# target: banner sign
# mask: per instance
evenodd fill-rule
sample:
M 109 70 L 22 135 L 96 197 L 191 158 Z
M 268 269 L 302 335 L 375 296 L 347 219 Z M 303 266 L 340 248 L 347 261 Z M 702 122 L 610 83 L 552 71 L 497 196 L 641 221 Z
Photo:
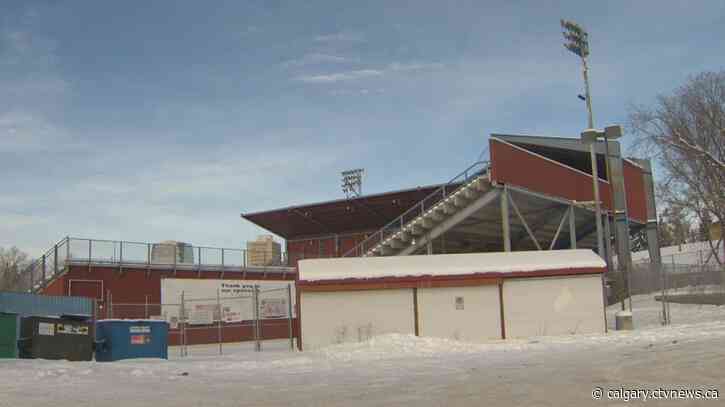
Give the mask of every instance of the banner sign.
M 161 287 L 162 317 L 170 323 L 172 329 L 185 319 L 188 324 L 199 325 L 210 325 L 216 323 L 220 320 L 227 323 L 249 321 L 254 319 L 254 310 L 253 293 L 255 284 L 259 287 L 259 318 L 274 318 L 287 317 L 288 310 L 287 297 L 287 286 L 292 283 L 292 297 L 294 302 L 295 296 L 293 282 L 254 280 L 185 279 L 166 278 L 161 280 Z M 182 292 L 184 297 L 183 308 L 181 300 Z M 217 301 L 217 292 L 220 297 Z

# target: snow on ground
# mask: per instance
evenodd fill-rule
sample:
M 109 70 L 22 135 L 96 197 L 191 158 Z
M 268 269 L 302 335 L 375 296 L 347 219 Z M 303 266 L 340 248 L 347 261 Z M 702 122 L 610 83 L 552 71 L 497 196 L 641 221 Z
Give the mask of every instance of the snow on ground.
M 705 322 L 720 321 L 725 321 L 725 306 L 668 303 L 669 308 L 670 320 L 673 325 L 687 325 Z M 662 318 L 662 303 L 655 300 L 655 296 L 661 294 L 656 292 L 655 293 L 632 296 L 632 310 L 635 329 L 651 328 L 660 327 Z M 614 314 L 622 308 L 618 303 L 608 307 L 607 312 L 607 321 L 609 329 L 613 330 L 615 326 L 615 321 Z M 685 287 L 677 291 L 677 293 L 684 293 L 689 292 Z M 629 310 L 629 301 L 625 299 L 625 307 Z M 721 286 L 712 286 L 711 288 L 714 292 Z M 673 289 L 668 292 L 673 295 Z
M 636 331 L 591 335 L 550 337 L 471 344 L 452 340 L 398 335 L 383 335 L 367 342 L 336 345 L 312 352 L 290 352 L 288 341 L 266 341 L 261 352 L 254 352 L 252 343 L 225 345 L 221 356 L 216 345 L 189 347 L 189 356 L 181 359 L 178 348 L 171 348 L 169 361 L 147 359 L 109 363 L 30 360 L 0 360 L 0 406 L 148 406 L 348 406 L 408 405 L 423 406 L 537 405 L 550 406 L 608 405 L 607 401 L 592 401 L 591 392 L 596 385 L 609 388 L 701 385 L 725 390 L 722 367 L 725 363 L 725 314 L 721 307 L 671 304 L 674 324 L 665 328 L 658 323 L 658 304 L 649 296 L 638 296 L 632 301 Z M 607 310 L 611 317 L 618 308 L 616 304 Z

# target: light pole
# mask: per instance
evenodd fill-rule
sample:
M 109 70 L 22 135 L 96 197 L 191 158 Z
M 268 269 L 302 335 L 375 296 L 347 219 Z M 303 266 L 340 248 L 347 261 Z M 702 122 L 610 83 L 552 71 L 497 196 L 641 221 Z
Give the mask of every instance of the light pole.
M 593 187 L 595 208 L 595 220 L 597 235 L 597 247 L 599 256 L 605 258 L 604 253 L 604 248 L 602 227 L 601 218 L 601 207 L 598 180 L 598 169 L 596 157 L 595 146 L 600 133 L 596 129 L 590 128 L 581 133 L 581 139 L 585 145 L 589 146 L 590 155 L 592 170 Z
M 588 119 L 588 128 L 581 135 L 582 141 L 589 146 L 592 169 L 593 186 L 595 206 L 595 221 L 597 233 L 597 245 L 598 253 L 601 257 L 606 258 L 604 249 L 602 225 L 601 220 L 601 209 L 598 179 L 598 170 L 595 147 L 599 134 L 594 128 L 590 89 L 588 74 L 588 69 L 587 58 L 589 55 L 588 33 L 580 26 L 573 22 L 561 19 L 560 24 L 564 30 L 563 35 L 566 41 L 564 47 L 581 58 L 583 69 L 583 76 L 585 84 L 585 100 L 587 105 Z

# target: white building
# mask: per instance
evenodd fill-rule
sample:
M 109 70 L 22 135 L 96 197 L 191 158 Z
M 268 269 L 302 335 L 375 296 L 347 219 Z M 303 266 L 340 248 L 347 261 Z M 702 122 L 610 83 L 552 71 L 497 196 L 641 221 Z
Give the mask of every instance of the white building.
M 302 260 L 299 265 L 298 300 L 302 348 L 309 349 L 336 343 L 362 341 L 381 334 L 396 333 L 456 339 L 475 342 L 493 339 L 522 338 L 534 336 L 605 332 L 602 274 L 606 270 L 605 262 L 590 250 L 546 251 L 322 259 Z

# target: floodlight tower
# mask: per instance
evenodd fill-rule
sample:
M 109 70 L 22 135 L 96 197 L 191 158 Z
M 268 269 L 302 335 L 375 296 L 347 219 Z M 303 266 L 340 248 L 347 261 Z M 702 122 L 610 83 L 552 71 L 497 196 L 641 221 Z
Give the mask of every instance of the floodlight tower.
M 566 41 L 564 45 L 569 51 L 580 57 L 583 67 L 583 74 L 585 85 L 585 100 L 587 105 L 588 119 L 588 128 L 582 134 L 582 139 L 584 143 L 589 145 L 592 170 L 593 188 L 595 204 L 595 220 L 597 235 L 597 243 L 598 253 L 601 257 L 606 258 L 605 254 L 601 218 L 601 207 L 598 180 L 598 173 L 595 146 L 597 141 L 598 135 L 594 127 L 588 71 L 587 57 L 589 56 L 589 52 L 588 33 L 580 26 L 573 22 L 561 19 L 560 24 L 564 30 L 563 35 Z

